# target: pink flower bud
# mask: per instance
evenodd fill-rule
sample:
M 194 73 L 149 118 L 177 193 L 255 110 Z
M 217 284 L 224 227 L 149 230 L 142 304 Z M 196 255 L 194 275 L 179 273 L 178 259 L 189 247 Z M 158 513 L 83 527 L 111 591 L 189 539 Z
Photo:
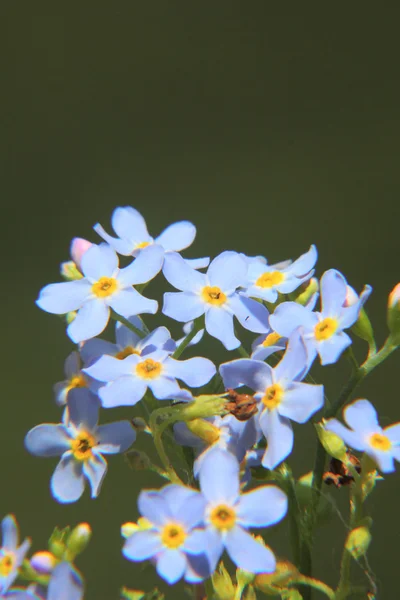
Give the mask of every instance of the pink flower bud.
M 81 261 L 83 255 L 93 244 L 87 240 L 82 238 L 77 238 L 77 237 L 72 240 L 70 248 L 70 254 L 77 267 L 80 269 Z

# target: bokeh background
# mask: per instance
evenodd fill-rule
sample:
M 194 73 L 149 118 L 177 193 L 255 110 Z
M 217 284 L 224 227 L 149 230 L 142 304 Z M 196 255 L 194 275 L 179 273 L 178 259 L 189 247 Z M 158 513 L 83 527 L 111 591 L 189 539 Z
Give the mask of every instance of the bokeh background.
M 136 497 L 142 486 L 160 486 L 157 476 L 130 471 L 122 458 L 111 458 L 102 493 L 96 501 L 86 494 L 77 504 L 61 506 L 50 497 L 48 483 L 56 461 L 29 457 L 22 444 L 26 430 L 39 423 L 59 420 L 60 411 L 53 402 L 52 384 L 63 378 L 63 361 L 72 348 L 60 320 L 37 309 L 34 301 L 41 286 L 59 280 L 58 263 L 67 259 L 70 240 L 77 235 L 97 240 L 91 226 L 99 220 L 108 229 L 113 208 L 131 204 L 143 213 L 154 236 L 174 220 L 189 219 L 197 225 L 198 236 L 187 256 L 215 255 L 226 248 L 266 255 L 271 262 L 297 256 L 315 242 L 319 250 L 319 274 L 331 266 L 340 269 L 356 289 L 369 282 L 375 290 L 367 305 L 380 343 L 384 338 L 387 294 L 399 279 L 399 162 L 400 106 L 398 16 L 385 5 L 245 2 L 122 1 L 57 3 L 17 1 L 0 4 L 1 116 L 0 152 L 2 289 L 1 332 L 2 369 L 0 439 L 2 488 L 0 498 L 0 515 L 15 512 L 24 535 L 31 535 L 35 551 L 44 547 L 53 526 L 88 521 L 94 529 L 92 544 L 78 562 L 88 581 L 87 599 L 117 599 L 120 585 L 148 589 L 157 582 L 154 571 L 125 561 L 121 554 L 120 523 L 137 518 Z M 397 584 L 399 524 L 398 513 L 399 474 L 382 481 L 367 506 L 374 519 L 370 564 L 380 586 L 380 598 L 390 598 Z M 375 372 L 358 392 L 377 404 L 383 426 L 400 419 L 398 367 L 400 355 L 394 356 Z M 319 531 L 315 554 L 315 574 L 335 585 L 345 529 L 337 513 L 329 525 Z M 296 447 L 290 463 L 297 475 L 311 469 L 314 443 L 312 427 L 297 428 Z M 323 369 L 329 394 L 337 393 L 349 372 L 346 364 Z M 267 538 L 278 553 L 289 553 L 286 525 L 274 529 Z M 204 342 L 197 351 L 220 361 L 228 359 L 221 345 Z M 347 491 L 331 493 L 345 517 Z M 172 588 L 169 598 L 183 598 L 182 588 Z M 102 416 L 107 420 L 121 417 L 120 411 Z M 366 348 L 360 343 L 355 348 L 361 358 Z M 362 581 L 362 571 L 355 566 L 355 576 Z

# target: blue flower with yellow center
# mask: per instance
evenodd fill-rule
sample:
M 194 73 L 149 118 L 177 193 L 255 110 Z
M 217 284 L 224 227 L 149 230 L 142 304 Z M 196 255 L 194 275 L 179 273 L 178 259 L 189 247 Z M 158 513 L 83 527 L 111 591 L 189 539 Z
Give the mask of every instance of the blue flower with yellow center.
M 30 538 L 25 539 L 23 543 L 19 546 L 19 533 L 17 523 L 13 515 L 8 515 L 1 521 L 2 537 L 2 545 L 0 548 L 0 593 L 5 593 L 16 578 L 18 574 L 18 568 L 20 567 L 31 544 Z

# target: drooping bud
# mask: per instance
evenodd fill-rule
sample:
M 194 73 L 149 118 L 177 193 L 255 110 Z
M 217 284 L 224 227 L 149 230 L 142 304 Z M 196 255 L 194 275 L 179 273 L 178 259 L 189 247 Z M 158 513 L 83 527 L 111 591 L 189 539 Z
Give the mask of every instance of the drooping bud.
M 358 560 L 361 556 L 365 555 L 367 551 L 371 541 L 372 536 L 368 528 L 364 526 L 360 526 L 350 532 L 348 536 L 345 544 L 345 548 L 349 551 L 355 560 Z
M 30 558 L 30 563 L 34 570 L 40 574 L 48 575 L 52 572 L 54 568 L 57 563 L 57 559 L 51 552 L 45 551 L 37 552 Z
M 73 529 L 71 533 L 66 542 L 66 546 L 68 557 L 72 560 L 85 549 L 91 537 L 91 526 L 87 523 L 80 523 Z
M 85 239 L 76 237 L 72 241 L 70 247 L 70 253 L 71 257 L 79 271 L 81 270 L 81 262 L 83 254 L 94 244 Z
M 387 322 L 393 344 L 400 345 L 400 283 L 394 287 L 389 296 L 388 301 Z

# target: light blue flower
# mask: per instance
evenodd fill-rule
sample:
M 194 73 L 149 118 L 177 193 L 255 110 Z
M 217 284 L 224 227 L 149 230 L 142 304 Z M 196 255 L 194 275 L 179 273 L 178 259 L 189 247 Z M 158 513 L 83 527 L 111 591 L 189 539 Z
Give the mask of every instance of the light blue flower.
M 360 309 L 366 298 L 363 294 L 353 304 L 346 306 L 346 300 L 348 289 L 347 283 L 343 275 L 336 270 L 332 269 L 325 272 L 321 279 L 321 301 L 322 307 L 321 312 L 313 312 L 308 308 L 294 302 L 285 302 L 279 305 L 270 317 L 270 323 L 274 330 L 283 336 L 289 337 L 294 330 L 300 326 L 303 330 L 303 335 L 307 348 L 310 364 L 312 363 L 318 352 L 322 365 L 335 363 L 344 350 L 352 343 L 351 339 L 343 330 L 349 328 L 357 321 Z
M 107 384 L 99 389 L 99 396 L 103 406 L 107 408 L 126 405 L 132 406 L 142 399 L 148 387 L 157 399 L 177 399 L 188 400 L 192 399 L 190 392 L 180 388 L 177 379 L 184 381 L 189 387 L 199 387 L 205 384 L 212 378 L 216 371 L 214 364 L 206 358 L 196 357 L 183 361 L 175 360 L 170 356 L 175 348 L 175 343 L 171 340 L 169 331 L 164 327 L 158 327 L 142 341 L 142 349 L 141 354 L 131 354 L 120 360 L 106 354 L 83 371 L 94 378 Z
M 68 395 L 71 389 L 84 387 L 90 389 L 93 393 L 97 393 L 100 383 L 82 372 L 82 363 L 79 352 L 74 351 L 66 358 L 64 365 L 65 380 L 56 383 L 53 387 L 56 402 L 60 407 L 66 404 Z
M 318 410 L 322 407 L 324 400 L 323 386 L 301 383 L 308 370 L 307 350 L 298 329 L 290 339 L 284 356 L 275 368 L 263 362 L 251 359 L 241 359 L 222 364 L 219 369 L 226 388 L 234 388 L 242 385 L 246 385 L 256 392 L 254 396 L 259 402 L 259 411 L 258 415 L 260 427 L 267 440 L 267 448 L 262 460 L 263 466 L 269 469 L 273 469 L 291 453 L 293 445 L 293 431 L 290 420 L 303 424 Z
M 271 329 L 268 333 L 257 337 L 252 344 L 252 351 L 251 358 L 255 360 L 264 360 L 271 355 L 277 352 L 286 350 L 287 338 L 281 336 L 275 332 Z
M 68 414 L 68 422 L 57 424 L 46 424 L 38 425 L 28 432 L 25 438 L 25 445 L 28 451 L 35 455 L 43 457 L 61 456 L 61 459 L 53 474 L 50 487 L 53 495 L 59 502 L 65 503 L 77 501 L 84 491 L 86 478 L 90 483 L 92 499 L 98 495 L 107 469 L 107 464 L 102 455 L 125 452 L 135 440 L 136 434 L 129 421 L 121 421 L 98 426 L 98 418 L 99 406 L 98 399 L 85 388 L 75 388 L 69 393 L 67 402 Z
M 26 592 L 26 596 L 16 598 L 12 600 L 83 600 L 84 587 L 82 577 L 72 564 L 65 562 L 61 562 L 55 566 L 52 572 L 47 589 L 40 585 L 36 585 L 30 586 Z
M 202 463 L 199 476 L 201 492 L 206 500 L 205 517 L 205 535 L 208 542 L 208 552 L 213 570 L 217 564 L 225 548 L 232 561 L 240 568 L 251 573 L 269 573 L 274 571 L 276 566 L 275 557 L 271 550 L 255 540 L 247 530 L 252 527 L 268 527 L 280 521 L 285 515 L 287 511 L 287 498 L 283 491 L 274 485 L 263 486 L 240 495 L 239 463 L 232 453 L 216 448 L 211 451 Z
M 206 274 L 200 273 L 189 267 L 179 255 L 171 255 L 168 261 L 164 266 L 164 275 L 171 285 L 182 291 L 178 293 L 165 293 L 163 311 L 168 316 L 183 323 L 196 319 L 205 313 L 205 327 L 207 332 L 221 341 L 228 350 L 232 350 L 240 345 L 240 341 L 235 335 L 234 331 L 233 316 L 237 318 L 244 328 L 257 333 L 265 333 L 269 330 L 268 321 L 268 311 L 262 304 L 239 293 L 239 289 L 246 284 L 247 276 L 247 263 L 237 252 L 227 251 L 217 256 L 211 263 Z
M 313 244 L 308 252 L 299 257 L 296 261 L 286 264 L 279 269 L 279 265 L 269 265 L 263 264 L 258 260 L 250 261 L 248 272 L 248 282 L 244 292 L 247 296 L 261 299 L 273 303 L 278 299 L 278 293 L 285 294 L 291 293 L 295 290 L 303 283 L 311 278 L 314 272 L 314 268 L 317 258 L 317 252 L 316 248 Z
M 202 525 L 204 518 L 204 510 L 205 502 L 203 496 L 195 490 L 174 484 L 170 484 L 160 490 L 141 491 L 138 500 L 138 507 L 140 512 L 149 522 L 149 528 L 137 530 L 127 538 L 122 551 L 125 557 L 133 561 L 140 561 L 152 559 L 155 563 L 158 574 L 171 585 L 183 577 L 190 583 L 195 583 L 211 575 L 209 561 L 205 553 L 204 537 L 197 527 Z
M 95 231 L 117 252 L 122 255 L 130 255 L 137 256 L 142 250 L 150 245 L 159 245 L 162 249 L 166 259 L 168 259 L 168 254 L 172 252 L 178 252 L 190 246 L 194 241 L 196 234 L 196 228 L 191 222 L 185 221 L 180 221 L 172 224 L 165 229 L 158 237 L 154 238 L 149 235 L 145 221 L 141 214 L 135 209 L 129 206 L 115 208 L 111 221 L 114 230 L 118 237 L 116 238 L 107 234 L 103 227 L 98 223 L 94 227 Z M 186 259 L 189 264 L 194 268 L 203 268 L 208 266 L 209 262 L 209 257 L 197 259 Z
M 104 243 L 98 246 L 93 245 L 84 253 L 81 263 L 81 267 L 84 277 L 78 280 L 48 285 L 41 290 L 37 303 L 39 307 L 48 312 L 58 314 L 63 314 L 73 311 L 78 311 L 77 315 L 67 328 L 67 333 L 72 340 L 77 343 L 99 335 L 105 328 L 108 322 L 110 314 L 110 308 L 126 318 L 143 313 L 156 313 L 158 306 L 157 302 L 144 297 L 131 286 L 151 281 L 161 269 L 163 258 L 162 249 L 158 246 L 151 246 L 143 250 L 138 258 L 125 268 L 119 270 L 118 263 L 118 258 L 114 250 Z
M 23 543 L 19 546 L 19 533 L 17 523 L 13 515 L 8 515 L 1 521 L 2 537 L 2 545 L 0 549 L 0 593 L 5 593 L 16 578 L 18 574 L 18 568 L 20 567 L 31 544 L 30 539 L 26 538 Z M 13 597 L 10 593 L 9 597 Z
M 383 429 L 379 426 L 378 418 L 375 408 L 368 400 L 361 399 L 352 403 L 345 408 L 343 412 L 343 417 L 350 429 L 346 427 L 336 419 L 329 419 L 325 424 L 326 429 L 335 433 L 349 446 L 355 450 L 364 452 L 371 457 L 383 473 L 393 472 L 395 468 L 394 460 L 400 461 L 400 423 L 394 424 Z

